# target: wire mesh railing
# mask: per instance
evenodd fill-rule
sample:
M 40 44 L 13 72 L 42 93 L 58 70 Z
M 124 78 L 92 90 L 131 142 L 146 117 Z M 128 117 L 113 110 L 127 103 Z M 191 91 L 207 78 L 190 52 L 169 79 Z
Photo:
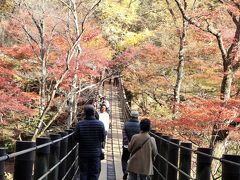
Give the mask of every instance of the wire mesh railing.
M 52 134 L 48 137 L 41 137 L 36 139 L 36 142 L 28 141 L 17 141 L 16 143 L 15 152 L 10 154 L 6 154 L 6 150 L 4 148 L 0 148 L 0 180 L 5 180 L 5 163 L 7 160 L 14 159 L 14 164 L 13 179 L 16 180 L 44 180 L 48 179 L 55 180 L 74 180 L 78 173 L 78 144 L 74 141 L 73 136 L 73 128 L 65 131 L 58 134 Z
M 155 132 L 154 130 L 149 134 L 155 138 L 158 150 L 158 153 L 154 162 L 154 176 L 151 178 L 154 180 L 206 180 L 214 179 L 231 180 L 240 180 L 240 156 L 236 155 L 223 154 L 221 158 L 213 156 L 213 150 L 210 148 L 203 148 L 199 147 L 196 149 L 192 149 L 192 143 L 184 142 L 180 142 L 180 140 L 171 138 L 170 136 L 164 135 L 159 132 Z M 127 101 L 122 81 L 120 81 L 120 95 L 123 113 L 125 120 L 129 119 L 130 113 L 130 108 Z M 219 172 L 219 176 L 215 179 L 211 171 L 212 165 L 213 160 L 218 161 L 220 164 L 221 168 Z M 193 155 L 197 155 L 197 159 L 193 159 Z M 196 170 L 194 170 L 195 174 L 191 173 L 192 168 Z M 194 160 L 195 165 L 193 168 L 192 166 Z

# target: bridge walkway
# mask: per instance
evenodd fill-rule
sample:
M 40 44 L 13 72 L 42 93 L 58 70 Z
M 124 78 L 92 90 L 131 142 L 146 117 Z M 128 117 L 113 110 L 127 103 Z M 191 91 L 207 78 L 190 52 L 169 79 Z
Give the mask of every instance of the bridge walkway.
M 122 110 L 120 106 L 119 92 L 117 87 L 107 84 L 105 84 L 103 94 L 106 96 L 110 103 L 111 110 L 110 114 L 111 120 L 111 124 L 109 132 L 107 138 L 107 143 L 105 149 L 105 160 L 102 161 L 102 168 L 99 180 L 117 180 L 122 179 L 123 175 L 121 168 L 121 164 L 122 144 L 122 124 L 123 126 Z
M 99 179 L 100 180 L 118 180 L 122 179 L 123 175 L 121 167 L 122 144 L 122 131 L 123 119 L 121 106 L 120 102 L 119 89 L 116 87 L 105 83 L 105 85 L 102 91 L 102 95 L 106 96 L 109 101 L 110 105 L 110 110 L 111 108 L 110 115 L 111 123 L 109 131 L 107 137 L 107 142 L 105 146 L 105 159 L 101 161 L 101 173 Z M 77 180 L 81 180 L 78 177 Z

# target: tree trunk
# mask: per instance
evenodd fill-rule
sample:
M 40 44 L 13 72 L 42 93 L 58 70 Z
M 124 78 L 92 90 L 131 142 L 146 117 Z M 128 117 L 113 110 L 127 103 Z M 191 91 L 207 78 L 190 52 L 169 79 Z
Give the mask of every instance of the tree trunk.
M 67 122 L 67 128 L 70 128 L 73 122 L 76 117 L 76 112 L 77 114 L 76 110 L 77 98 L 77 92 L 76 94 L 77 88 L 77 74 L 75 74 L 73 79 L 72 86 L 72 93 L 69 100 L 69 116 Z
M 183 22 L 182 31 L 180 37 L 179 60 L 178 66 L 177 69 L 177 76 L 176 83 L 174 89 L 174 94 L 173 111 L 173 119 L 175 119 L 176 114 L 178 111 L 178 106 L 180 102 L 180 94 L 182 81 L 184 76 L 184 72 L 185 56 L 185 51 L 184 46 L 186 41 L 186 37 L 187 21 L 186 21 L 183 16 Z M 186 9 L 186 6 L 185 7 Z
M 77 75 L 78 70 L 80 54 L 82 53 L 82 50 L 79 42 L 75 50 L 75 72 L 72 83 L 72 94 L 69 101 L 69 117 L 67 123 L 67 127 L 69 128 L 72 124 L 76 118 L 77 110 L 77 95 L 78 79 L 78 73 Z M 73 15 L 74 19 L 75 32 L 77 36 L 81 36 L 80 35 L 83 31 L 83 29 L 82 28 L 80 33 L 79 24 L 77 9 L 76 2 L 72 0 L 70 0 L 69 3 L 73 7 L 71 11 Z
M 46 88 L 47 72 L 46 61 L 44 57 L 44 55 L 42 60 L 41 58 L 42 62 L 41 61 L 42 65 L 41 73 L 40 88 L 40 115 L 42 114 L 45 108 L 46 104 Z
M 41 117 L 43 113 L 46 106 L 47 99 L 46 98 L 47 79 L 47 63 L 45 47 L 45 37 L 44 33 L 45 23 L 44 18 L 41 18 L 38 24 L 36 24 L 39 33 L 40 45 L 40 53 L 41 67 L 41 71 L 40 88 L 40 115 Z M 44 8 L 44 2 L 41 3 L 43 10 Z M 42 123 L 40 123 L 39 128 L 39 130 L 42 126 Z M 44 15 L 44 12 L 43 13 Z
M 221 85 L 221 98 L 222 100 L 226 100 L 230 99 L 231 95 L 231 89 L 233 78 L 233 71 L 231 67 L 232 66 L 228 66 L 224 72 L 224 74 Z

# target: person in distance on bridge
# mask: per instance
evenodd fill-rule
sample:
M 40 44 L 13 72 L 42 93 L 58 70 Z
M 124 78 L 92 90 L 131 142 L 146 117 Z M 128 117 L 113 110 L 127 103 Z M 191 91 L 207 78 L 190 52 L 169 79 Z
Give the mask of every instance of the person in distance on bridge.
M 101 105 L 105 105 L 106 107 L 106 109 L 109 113 L 110 109 L 110 104 L 106 97 L 107 96 L 103 96 L 101 100 Z
M 123 175 L 123 179 L 127 179 L 127 174 L 128 176 L 127 169 L 127 162 L 129 158 L 130 154 L 128 150 L 128 145 L 131 139 L 134 134 L 138 134 L 140 130 L 138 118 L 139 117 L 139 113 L 136 111 L 132 111 L 131 114 L 131 119 L 126 122 L 125 123 L 122 130 L 123 140 L 122 155 L 121 159 Z
M 105 140 L 103 146 L 104 149 L 106 141 L 106 140 L 110 124 L 110 118 L 108 112 L 107 114 L 107 109 L 105 104 L 102 104 L 100 108 L 100 112 L 98 113 L 99 115 L 99 120 L 103 122 L 105 129 Z
M 104 142 L 105 136 L 105 131 L 104 124 L 100 121 L 96 119 L 95 114 L 96 110 L 95 110 L 93 105 L 87 105 L 84 108 L 85 119 L 79 121 L 77 125 L 75 130 L 74 137 L 75 141 L 79 143 L 79 163 L 80 179 L 83 180 L 98 180 L 100 173 L 101 169 L 101 165 L 100 158 L 102 150 L 102 143 Z
M 127 180 L 139 180 L 137 179 L 143 180 L 147 180 L 151 179 L 150 175 L 153 175 L 153 162 L 157 154 L 157 148 L 156 143 L 154 138 L 149 135 L 150 127 L 150 120 L 145 118 L 145 119 L 141 120 L 140 125 L 140 133 L 133 136 L 128 146 L 129 153 L 130 152 L 131 152 L 129 160 L 127 169 L 129 173 L 129 179 Z

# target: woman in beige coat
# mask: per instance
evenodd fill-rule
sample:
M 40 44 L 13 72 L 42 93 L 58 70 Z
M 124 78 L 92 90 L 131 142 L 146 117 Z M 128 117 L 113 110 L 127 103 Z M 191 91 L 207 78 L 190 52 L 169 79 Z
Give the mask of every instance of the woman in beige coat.
M 149 180 L 151 175 L 153 175 L 153 159 L 154 161 L 156 154 L 157 156 L 157 149 L 155 139 L 149 135 L 150 127 L 150 120 L 148 119 L 142 119 L 140 123 L 140 133 L 133 136 L 128 146 L 128 149 L 131 154 L 130 157 L 127 170 L 128 170 L 129 174 L 128 180 L 139 180 L 137 179 L 144 180 Z

